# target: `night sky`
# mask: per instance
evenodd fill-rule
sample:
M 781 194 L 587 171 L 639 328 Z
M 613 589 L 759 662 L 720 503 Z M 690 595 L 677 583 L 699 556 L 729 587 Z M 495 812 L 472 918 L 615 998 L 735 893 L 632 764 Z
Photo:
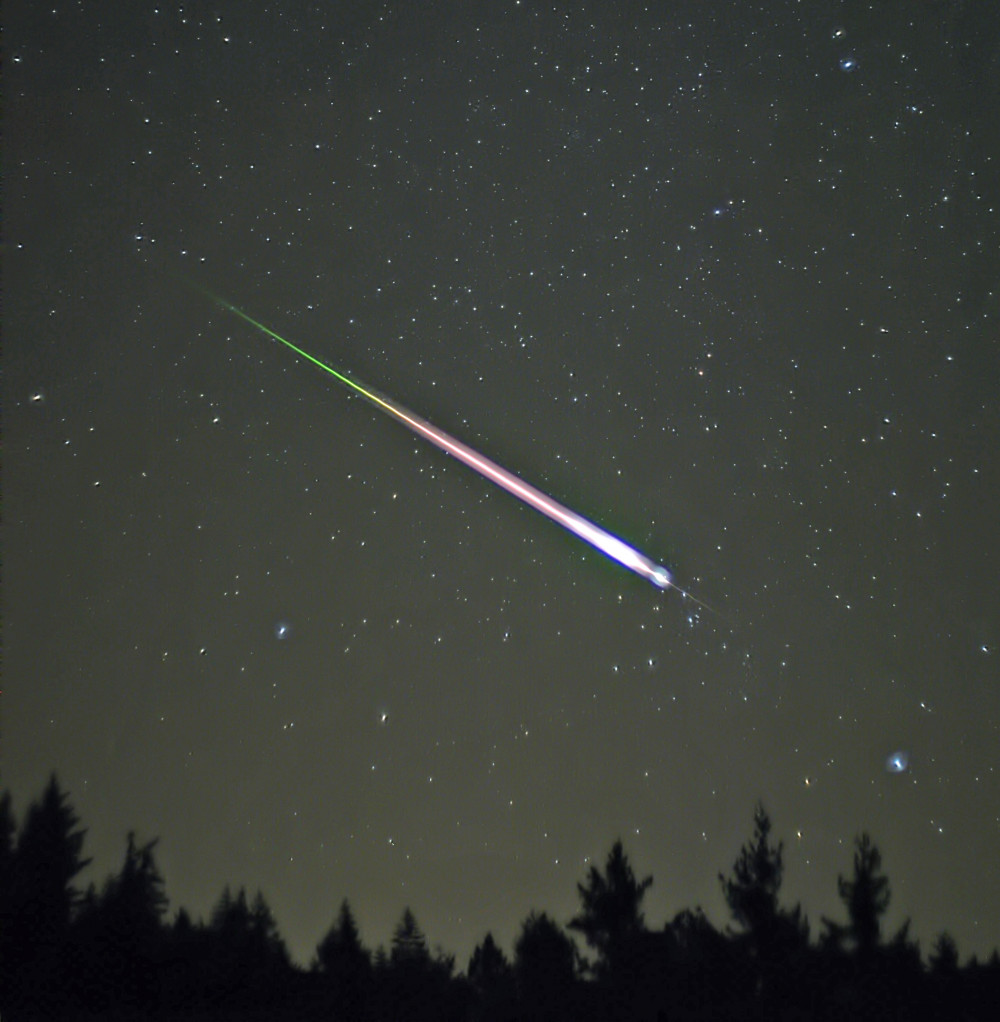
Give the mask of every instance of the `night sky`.
M 464 957 L 489 928 L 506 950 L 531 908 L 566 922 L 579 906 L 575 885 L 620 835 L 637 874 L 656 878 L 644 907 L 652 927 L 699 903 L 717 926 L 728 922 L 716 874 L 730 870 L 761 798 L 786 844 L 785 903 L 802 900 L 816 935 L 822 915 L 845 918 L 835 888 L 860 830 L 871 831 L 893 889 L 890 930 L 909 918 L 924 951 L 947 928 L 964 958 L 1000 943 L 1000 332 L 1000 11 L 976 2 L 398 3 L 35 3 L 5 3 L 3 319 L 4 422 L 3 777 L 19 819 L 55 769 L 88 831 L 86 884 L 119 867 L 129 828 L 156 846 L 172 906 L 205 917 L 227 883 L 262 889 L 297 960 L 305 963 L 347 896 L 369 947 L 385 942 L 408 905 L 431 943 Z M 218 295 L 318 357 L 351 372 L 643 551 L 711 610 L 635 576 L 460 464 L 205 296 Z

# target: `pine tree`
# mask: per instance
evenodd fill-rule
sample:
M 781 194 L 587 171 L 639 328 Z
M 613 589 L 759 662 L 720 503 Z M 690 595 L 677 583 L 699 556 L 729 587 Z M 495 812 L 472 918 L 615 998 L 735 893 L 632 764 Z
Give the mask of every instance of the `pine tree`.
M 116 915 L 131 940 L 143 939 L 145 935 L 159 930 L 168 902 L 165 892 L 165 882 L 155 862 L 154 851 L 159 839 L 154 839 L 141 846 L 137 846 L 134 832 L 128 832 L 125 859 L 120 873 L 110 881 L 103 898 L 106 907 Z
M 491 933 L 487 933 L 482 943 L 476 946 L 470 959 L 467 971 L 468 978 L 472 984 L 478 988 L 487 988 L 501 978 L 510 974 L 511 967 L 502 951 L 495 942 Z
M 743 846 L 733 868 L 732 877 L 727 879 L 720 872 L 719 877 L 725 899 L 736 922 L 744 932 L 765 942 L 770 939 L 779 915 L 777 895 L 783 878 L 783 842 L 773 846 L 770 842 L 771 820 L 759 802 L 754 811 L 754 835 L 751 842 Z
M 487 933 L 482 943 L 476 946 L 469 961 L 467 976 L 475 996 L 473 1018 L 487 1022 L 504 1022 L 515 1017 L 516 1007 L 513 969 L 503 952 L 496 944 L 491 933 Z
M 155 1006 L 159 987 L 158 976 L 167 935 L 162 922 L 167 903 L 163 880 L 154 858 L 155 839 L 138 846 L 134 832 L 129 832 L 122 869 L 108 879 L 100 896 L 91 886 L 81 907 L 74 928 L 76 973 L 72 980 L 76 996 L 95 1010 L 109 1010 L 115 1006 L 135 1012 L 152 1010 Z
M 40 799 L 30 805 L 8 867 L 7 918 L 4 927 L 3 993 L 8 1004 L 49 1004 L 63 996 L 66 980 L 65 968 L 71 921 L 81 896 L 72 882 L 91 860 L 82 858 L 82 848 L 86 831 L 78 828 L 79 820 L 53 773 Z M 9 835 L 12 823 L 8 808 L 8 820 L 4 823 Z
M 888 909 L 891 899 L 891 893 L 888 878 L 881 874 L 881 853 L 866 832 L 856 838 L 852 878 L 838 877 L 838 893 L 847 910 L 848 923 L 843 925 L 824 919 L 827 939 L 836 944 L 847 943 L 860 960 L 868 961 L 881 944 L 881 919 Z
M 525 1019 L 550 1021 L 574 1018 L 573 998 L 576 976 L 576 950 L 574 944 L 558 926 L 544 913 L 532 912 L 525 921 L 515 945 L 514 969 L 522 1015 Z
M 14 920 L 14 877 L 16 824 L 9 792 L 4 792 L 0 800 L 0 993 L 9 990 L 8 972 L 10 968 L 14 947 L 12 943 L 12 928 Z
M 370 966 L 370 956 L 361 943 L 358 928 L 346 897 L 341 904 L 336 922 L 331 927 L 317 948 L 317 965 L 320 971 L 333 974 L 342 970 L 345 966 L 354 971 L 363 962 Z
M 387 968 L 379 976 L 383 1001 L 383 1014 L 392 1019 L 408 1019 L 415 1022 L 446 1019 L 450 1013 L 450 992 L 454 958 L 438 951 L 432 958 L 425 939 L 411 910 L 406 908 L 394 931 Z
M 0 799 L 0 891 L 9 880 L 14 861 L 16 822 L 12 807 L 12 800 L 9 792 L 4 792 Z
M 286 979 L 290 964 L 288 953 L 270 909 L 261 892 L 257 892 L 252 905 L 248 905 L 246 891 L 242 886 L 234 897 L 227 885 L 212 913 L 209 932 L 214 955 L 213 973 L 221 987 L 228 990 L 235 1003 L 251 1003 L 272 998 Z
M 332 1003 L 338 1006 L 346 1018 L 359 1018 L 371 987 L 372 967 L 369 952 L 362 946 L 357 925 L 348 902 L 344 898 L 335 922 L 317 947 L 316 966 L 323 978 L 324 988 Z
M 14 864 L 15 882 L 39 915 L 44 917 L 46 930 L 63 934 L 68 930 L 73 910 L 80 898 L 71 881 L 91 862 L 81 856 L 86 831 L 78 829 L 79 819 L 69 804 L 67 794 L 61 790 L 56 777 L 53 773 L 40 801 L 31 803 L 18 841 Z
M 407 906 L 393 934 L 390 962 L 393 966 L 422 966 L 429 963 L 430 958 L 425 939 L 411 911 Z
M 718 874 L 723 893 L 738 928 L 738 944 L 746 955 L 754 988 L 762 1009 L 766 1014 L 780 1000 L 787 997 L 792 974 L 787 968 L 790 961 L 807 948 L 808 926 L 798 905 L 790 911 L 779 907 L 778 897 L 783 877 L 783 842 L 773 845 L 770 839 L 771 821 L 762 804 L 758 803 L 754 812 L 754 835 L 750 842 L 743 845 L 729 878 Z
M 621 842 L 617 840 L 609 853 L 603 875 L 592 865 L 586 882 L 578 884 L 577 888 L 583 908 L 569 923 L 569 928 L 582 932 L 588 944 L 596 950 L 600 957 L 598 969 L 605 972 L 611 969 L 616 958 L 629 952 L 634 946 L 636 936 L 644 931 L 644 918 L 640 907 L 645 894 L 653 882 L 651 875 L 637 882 Z
M 937 937 L 932 948 L 928 963 L 933 974 L 940 976 L 953 976 L 958 970 L 958 953 L 957 944 L 947 931 L 943 931 Z

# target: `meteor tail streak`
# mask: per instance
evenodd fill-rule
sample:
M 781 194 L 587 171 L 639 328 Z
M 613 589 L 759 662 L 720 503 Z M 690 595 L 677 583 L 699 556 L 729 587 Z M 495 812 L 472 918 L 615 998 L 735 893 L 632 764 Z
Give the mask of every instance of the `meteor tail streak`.
M 571 510 L 491 460 L 386 396 L 352 379 L 308 353 L 230 303 L 211 294 L 213 301 L 315 365 L 421 436 L 588 543 L 606 556 L 646 579 L 661 590 L 673 588 L 686 597 L 695 599 L 674 583 L 670 571 L 589 520 Z

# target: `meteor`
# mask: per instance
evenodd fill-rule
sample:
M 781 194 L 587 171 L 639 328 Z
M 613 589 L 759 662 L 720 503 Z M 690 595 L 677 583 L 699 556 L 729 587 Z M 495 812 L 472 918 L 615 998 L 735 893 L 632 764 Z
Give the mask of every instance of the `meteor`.
M 234 305 L 214 295 L 208 295 L 219 305 L 321 369 L 420 436 L 432 443 L 588 543 L 606 556 L 646 579 L 662 591 L 672 587 L 687 598 L 689 594 L 675 584 L 670 571 L 594 523 L 566 507 L 493 461 L 388 397 L 338 371 L 253 318 Z

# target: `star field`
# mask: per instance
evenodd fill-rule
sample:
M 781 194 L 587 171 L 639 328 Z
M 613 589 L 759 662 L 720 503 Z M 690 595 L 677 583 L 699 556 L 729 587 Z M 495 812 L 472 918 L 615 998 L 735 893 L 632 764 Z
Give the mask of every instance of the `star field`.
M 645 914 L 652 926 L 697 903 L 720 925 L 726 920 L 716 874 L 731 865 L 762 797 L 787 848 L 785 899 L 801 900 L 813 923 L 838 912 L 836 882 L 862 829 L 877 841 L 894 894 L 889 924 L 910 918 L 923 947 L 948 928 L 963 958 L 1000 942 L 1000 777 L 1000 621 L 996 513 L 1000 497 L 998 15 L 986 5 L 829 2 L 745 4 L 354 3 L 339 4 L 6 5 L 4 282 L 5 521 L 3 779 L 21 812 L 55 769 L 87 827 L 93 879 L 118 866 L 128 829 L 155 837 L 172 907 L 206 914 L 226 882 L 263 888 L 294 955 L 305 963 L 346 895 L 371 946 L 384 942 L 407 904 L 431 940 L 464 957 L 489 928 L 506 947 L 531 908 L 572 916 L 578 881 L 620 835 L 638 873 L 655 875 Z M 332 365 L 342 367 L 667 566 L 700 603 L 650 587 L 386 417 L 197 292 L 204 287 Z

